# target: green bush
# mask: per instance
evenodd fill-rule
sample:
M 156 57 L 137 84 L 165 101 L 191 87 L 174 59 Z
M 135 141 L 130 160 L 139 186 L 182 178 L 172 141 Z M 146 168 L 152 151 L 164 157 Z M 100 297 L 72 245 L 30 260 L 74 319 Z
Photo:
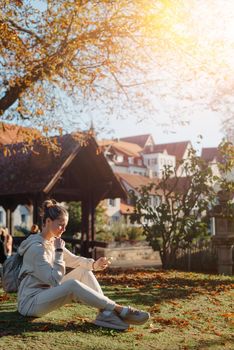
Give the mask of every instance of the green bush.
M 143 232 L 143 230 L 141 227 L 133 226 L 129 226 L 122 220 L 113 223 L 109 226 L 104 228 L 98 233 L 97 234 L 97 240 L 102 241 L 108 242 L 119 241 L 140 241 L 145 239 Z
M 127 231 L 128 239 L 132 241 L 140 241 L 145 240 L 145 238 L 142 227 L 130 226 L 128 228 L 127 226 Z
M 99 232 L 98 232 L 96 236 L 96 240 L 98 241 L 107 242 L 112 242 L 114 240 L 113 233 L 112 235 L 111 231 L 106 230 L 106 231 L 104 230 Z

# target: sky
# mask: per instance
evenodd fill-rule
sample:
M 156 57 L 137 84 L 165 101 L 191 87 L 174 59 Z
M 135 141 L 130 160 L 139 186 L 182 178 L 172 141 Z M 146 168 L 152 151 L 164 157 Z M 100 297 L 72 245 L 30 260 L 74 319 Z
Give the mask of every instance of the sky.
M 176 124 L 167 128 L 162 126 L 157 126 L 152 120 L 146 120 L 138 123 L 132 118 L 120 120 L 113 119 L 110 123 L 113 132 L 107 132 L 102 136 L 109 137 L 114 137 L 119 138 L 129 136 L 151 133 L 154 138 L 155 143 L 168 143 L 180 141 L 191 141 L 194 147 L 199 149 L 201 147 L 217 147 L 224 136 L 221 130 L 221 124 L 220 117 L 217 113 L 205 112 L 200 112 L 200 114 L 190 119 L 189 123 L 185 125 L 180 125 Z M 202 135 L 202 140 L 198 135 Z M 200 140 L 200 144 L 196 143 Z
M 110 119 L 110 125 L 113 130 L 112 137 L 123 137 L 148 133 L 152 134 L 156 143 L 165 143 L 190 140 L 195 148 L 208 147 L 217 147 L 225 136 L 222 130 L 222 120 L 227 116 L 234 115 L 234 100 L 228 100 L 228 95 L 234 95 L 229 91 L 233 91 L 234 81 L 234 68 L 233 64 L 234 42 L 234 0 L 195 0 L 193 10 L 189 10 L 191 15 L 188 19 L 184 18 L 183 26 L 178 27 L 177 22 L 173 23 L 173 15 L 171 25 L 174 30 L 182 31 L 182 38 L 187 38 L 185 33 L 189 33 L 188 38 L 193 38 L 197 46 L 191 46 L 194 50 L 191 55 L 198 66 L 200 70 L 195 79 L 191 79 L 191 84 L 181 84 L 184 88 L 177 99 L 179 107 L 183 104 L 183 93 L 187 94 L 189 92 L 196 102 L 196 95 L 199 106 L 199 97 L 204 93 L 206 106 L 212 105 L 214 99 L 219 102 L 221 107 L 219 113 L 214 111 L 197 107 L 195 112 L 191 103 L 186 112 L 187 116 L 181 116 L 186 118 L 189 122 L 183 125 L 169 118 L 170 110 L 168 116 L 160 112 L 149 117 L 138 123 L 132 115 L 120 121 L 114 117 Z M 178 86 L 173 84 L 173 74 L 166 82 L 172 84 L 166 92 L 167 100 L 165 103 L 171 104 L 171 98 L 178 90 Z M 180 63 L 183 64 L 183 58 L 179 56 L 178 67 L 172 72 L 176 75 L 178 70 L 177 80 L 181 76 L 186 76 L 187 71 L 180 70 Z M 178 114 L 178 120 L 181 115 L 175 104 L 173 113 Z M 199 134 L 203 137 L 200 144 L 198 146 Z M 167 120 L 168 127 L 160 125 Z M 185 61 L 188 57 L 188 64 L 191 58 L 185 55 Z

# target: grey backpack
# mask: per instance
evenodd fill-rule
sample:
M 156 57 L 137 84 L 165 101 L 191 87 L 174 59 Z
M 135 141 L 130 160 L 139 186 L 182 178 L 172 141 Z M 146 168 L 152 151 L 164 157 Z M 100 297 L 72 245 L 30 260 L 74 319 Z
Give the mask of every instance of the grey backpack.
M 20 254 L 16 253 L 4 261 L 3 265 L 2 276 L 2 286 L 4 291 L 7 292 L 17 292 L 20 282 L 19 275 L 23 262 L 23 258 Z

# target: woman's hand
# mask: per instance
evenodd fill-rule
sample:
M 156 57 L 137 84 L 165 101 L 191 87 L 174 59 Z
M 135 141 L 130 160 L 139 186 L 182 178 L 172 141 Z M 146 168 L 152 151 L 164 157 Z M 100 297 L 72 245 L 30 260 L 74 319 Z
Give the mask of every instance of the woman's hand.
M 112 258 L 102 257 L 101 257 L 93 263 L 93 269 L 94 271 L 99 270 L 103 270 L 107 268 L 111 263 Z
M 55 238 L 54 241 L 54 248 L 57 249 L 63 249 L 65 246 L 65 241 L 60 238 Z

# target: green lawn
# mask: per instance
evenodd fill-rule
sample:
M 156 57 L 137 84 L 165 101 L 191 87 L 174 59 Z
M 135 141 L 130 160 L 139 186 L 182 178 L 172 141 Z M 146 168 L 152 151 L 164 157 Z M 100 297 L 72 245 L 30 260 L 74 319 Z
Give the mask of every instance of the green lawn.
M 118 271 L 108 271 L 98 276 L 106 295 L 121 303 L 128 304 L 142 308 L 151 312 L 151 320 L 143 326 L 135 326 L 124 332 L 120 332 L 96 327 L 90 322 L 95 316 L 95 310 L 84 305 L 78 304 L 70 304 L 42 318 L 33 319 L 20 316 L 16 310 L 16 294 L 5 295 L 1 289 L 0 304 L 0 349 L 6 350 L 15 349 L 50 349 L 63 350 L 68 349 L 91 350 L 124 350 L 137 349 L 141 350 L 156 349 L 160 350 L 193 349 L 234 349 L 234 338 L 233 334 L 234 322 L 234 279 L 230 277 L 179 272 L 173 271 L 166 272 L 154 270 L 140 271 L 129 270 L 124 272 Z

